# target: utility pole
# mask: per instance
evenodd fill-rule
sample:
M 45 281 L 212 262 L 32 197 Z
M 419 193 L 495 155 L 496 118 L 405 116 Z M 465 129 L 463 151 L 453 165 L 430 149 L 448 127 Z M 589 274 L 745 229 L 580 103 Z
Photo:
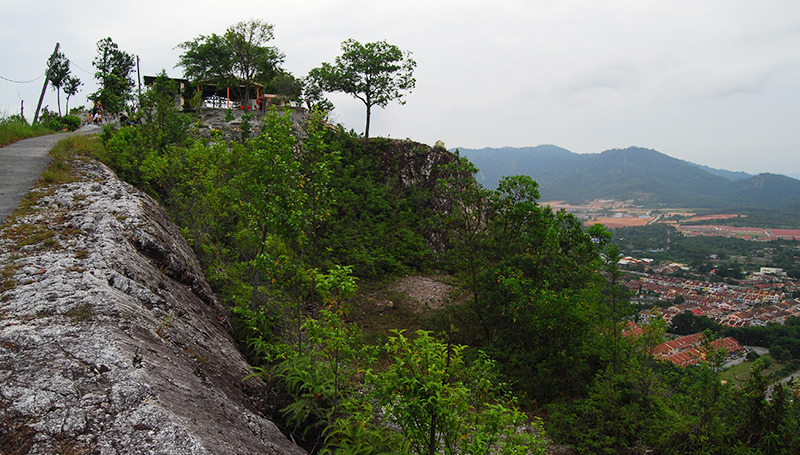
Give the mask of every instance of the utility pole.
M 141 83 L 140 64 L 140 60 L 138 55 L 136 56 L 137 64 L 137 72 L 138 86 L 138 90 L 139 100 L 141 100 Z
M 37 122 L 39 113 L 45 92 L 48 84 L 51 71 L 57 54 L 60 46 L 57 42 L 54 51 L 50 59 L 43 87 L 36 110 L 34 118 L 32 124 L 35 124 Z

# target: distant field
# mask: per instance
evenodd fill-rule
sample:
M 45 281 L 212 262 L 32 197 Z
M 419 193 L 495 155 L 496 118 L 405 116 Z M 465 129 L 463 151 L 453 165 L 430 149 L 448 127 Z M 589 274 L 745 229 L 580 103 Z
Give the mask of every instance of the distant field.
M 715 214 L 717 215 L 712 215 L 698 216 L 686 219 L 687 222 L 692 221 L 699 221 L 712 220 L 727 219 L 740 217 L 746 217 L 746 215 L 728 214 Z
M 585 225 L 589 226 L 600 223 L 601 224 L 608 228 L 616 228 L 625 227 L 644 226 L 654 219 L 654 217 L 638 218 L 640 217 L 603 217 L 584 222 Z
M 753 366 L 754 362 L 750 361 L 746 361 L 744 362 L 733 366 L 725 370 L 721 375 L 721 379 L 735 386 L 741 385 L 745 383 L 749 376 L 750 371 Z M 761 357 L 767 359 L 771 362 L 771 366 L 764 370 L 764 375 L 767 375 L 778 372 L 784 365 L 783 363 L 778 363 L 768 354 L 766 354 Z

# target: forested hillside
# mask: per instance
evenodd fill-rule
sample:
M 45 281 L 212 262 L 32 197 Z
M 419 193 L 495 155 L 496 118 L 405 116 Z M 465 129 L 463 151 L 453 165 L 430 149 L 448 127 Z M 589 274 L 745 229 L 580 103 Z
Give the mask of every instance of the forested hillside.
M 746 177 L 732 173 L 713 172 L 691 163 L 673 158 L 653 150 L 634 147 L 610 150 L 597 154 L 576 154 L 551 145 L 534 147 L 512 148 L 459 149 L 459 153 L 468 158 L 480 169 L 478 180 L 488 187 L 494 187 L 502 176 L 519 174 L 528 175 L 538 181 L 545 200 L 562 200 L 576 204 L 597 199 L 635 200 L 642 204 L 653 207 L 725 208 L 745 207 L 779 208 L 800 202 L 800 181 L 782 175 L 764 174 Z
M 797 450 L 800 409 L 783 388 L 767 402 L 767 381 L 757 369 L 743 390 L 721 384 L 719 362 L 683 369 L 653 360 L 652 351 L 667 329 L 658 319 L 648 324 L 640 337 L 622 334 L 632 312 L 615 266 L 618 251 L 600 225 L 587 230 L 571 214 L 540 206 L 538 184 L 528 176 L 506 177 L 492 191 L 475 182 L 475 168 L 467 159 L 415 142 L 362 137 L 325 124 L 323 115 L 312 113 L 296 125 L 283 108 L 253 119 L 252 129 L 216 131 L 174 108 L 171 85 L 163 78 L 148 91 L 146 112 L 159 112 L 160 120 L 103 132 L 104 158 L 124 177 L 149 191 L 168 209 L 197 253 L 213 288 L 228 305 L 241 346 L 258 373 L 274 387 L 272 411 L 308 450 L 321 453 L 545 453 L 545 436 L 577 453 L 762 453 L 776 446 L 781 454 Z M 400 275 L 433 274 L 453 284 L 452 300 L 414 327 L 386 324 L 394 329 L 365 337 L 352 303 Z M 391 311 L 375 317 L 392 318 Z

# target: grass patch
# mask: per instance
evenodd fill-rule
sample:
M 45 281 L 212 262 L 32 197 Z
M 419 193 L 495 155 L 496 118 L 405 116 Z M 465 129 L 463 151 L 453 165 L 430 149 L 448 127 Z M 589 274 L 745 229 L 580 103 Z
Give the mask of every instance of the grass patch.
M 738 387 L 744 384 L 747 380 L 749 378 L 750 372 L 755 362 L 753 361 L 747 361 L 734 365 L 722 372 L 721 376 L 721 380 L 725 381 L 733 387 Z M 760 357 L 769 367 L 764 370 L 763 374 L 768 377 L 779 372 L 785 364 L 775 362 L 774 360 L 769 354 L 765 354 Z
M 89 319 L 94 316 L 94 313 L 91 305 L 87 303 L 83 303 L 78 307 L 67 312 L 64 314 L 73 322 L 81 322 Z
M 101 141 L 95 136 L 74 135 L 61 140 L 50 150 L 49 154 L 52 159 L 50 164 L 43 174 L 36 189 L 27 193 L 14 213 L 3 225 L 8 226 L 13 226 L 21 216 L 32 213 L 42 198 L 54 194 L 55 189 L 51 186 L 75 181 L 79 178 L 72 171 L 72 163 L 77 160 L 101 155 L 104 148 Z M 5 229 L 3 233 L 4 237 L 15 242 L 14 251 L 28 245 L 36 245 L 42 243 L 47 247 L 59 247 L 56 237 L 56 233 L 47 228 L 30 224 L 24 223 Z M 79 230 L 66 228 L 62 233 L 66 235 L 77 234 Z M 58 220 L 61 224 L 66 221 L 63 216 Z
M 392 329 L 403 328 L 412 334 L 415 330 L 425 328 L 423 321 L 424 316 L 414 309 L 411 299 L 403 293 L 388 289 L 392 281 L 384 281 L 379 283 L 361 283 L 358 294 L 346 303 L 350 308 L 347 320 L 355 323 L 361 328 L 368 339 L 380 339 L 389 335 Z
M 45 226 L 23 223 L 10 228 L 5 231 L 7 238 L 14 241 L 15 245 L 11 248 L 18 250 L 25 246 L 43 244 L 48 247 L 53 247 L 60 246 L 55 238 L 56 233 Z
M 41 124 L 29 125 L 25 119 L 18 115 L 13 115 L 6 117 L 0 119 L 0 147 L 5 146 L 23 139 L 50 134 L 55 132 Z
M 12 289 L 16 286 L 16 281 L 12 279 L 8 278 L 10 279 L 6 279 L 0 280 L 0 293 L 5 292 Z
M 47 189 L 41 190 L 34 190 L 27 193 L 21 200 L 20 204 L 9 219 L 9 224 L 14 224 L 17 218 L 25 214 L 33 212 L 34 208 L 42 198 L 54 194 L 54 189 Z
M 65 183 L 69 183 L 77 180 L 77 177 L 72 174 L 72 161 L 92 157 L 96 157 L 102 155 L 104 147 L 97 136 L 73 135 L 59 141 L 51 150 L 49 154 L 52 159 L 51 163 L 43 173 L 42 178 L 42 182 L 47 185 Z

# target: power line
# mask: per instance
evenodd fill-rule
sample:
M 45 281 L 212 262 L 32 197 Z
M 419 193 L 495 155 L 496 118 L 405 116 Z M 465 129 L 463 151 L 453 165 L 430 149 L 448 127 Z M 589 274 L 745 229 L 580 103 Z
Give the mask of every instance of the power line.
M 69 59 L 67 58 L 66 60 L 72 65 L 76 67 L 82 71 L 88 74 L 92 75 L 94 74 L 86 70 L 79 66 Z
M 14 80 L 4 77 L 0 74 L 0 79 L 6 80 L 6 81 L 14 83 L 22 84 L 34 82 L 40 79 L 44 76 L 45 76 L 45 73 L 44 73 L 33 79 L 26 81 L 20 81 Z

